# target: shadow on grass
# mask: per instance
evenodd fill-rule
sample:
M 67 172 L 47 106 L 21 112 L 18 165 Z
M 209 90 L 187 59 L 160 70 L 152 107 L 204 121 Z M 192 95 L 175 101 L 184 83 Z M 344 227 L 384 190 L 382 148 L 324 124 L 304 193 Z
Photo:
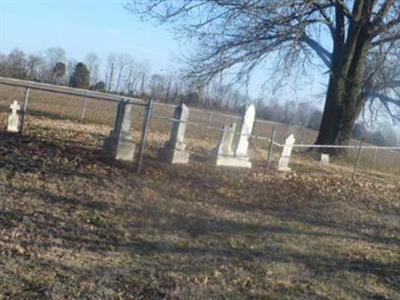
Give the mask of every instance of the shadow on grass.
M 298 223 L 309 226 L 319 228 L 321 232 L 309 232 L 297 231 L 298 234 L 303 234 L 324 237 L 333 237 L 358 241 L 363 241 L 380 244 L 387 244 L 400 245 L 400 239 L 393 234 L 390 238 L 381 233 L 399 230 L 398 226 L 390 229 L 385 222 L 379 223 L 361 221 L 356 219 L 349 220 L 332 212 L 334 202 L 329 195 L 322 196 L 318 194 L 313 198 L 319 198 L 317 203 L 310 202 L 290 203 L 273 198 L 276 193 L 270 194 L 272 189 L 287 193 L 294 192 L 288 190 L 284 182 L 275 182 L 273 187 L 264 187 L 250 183 L 237 185 L 244 180 L 243 175 L 244 170 L 229 170 L 228 177 L 226 170 L 209 168 L 206 175 L 200 167 L 194 172 L 184 166 L 174 167 L 166 165 L 162 167 L 167 174 L 163 186 L 171 186 L 178 181 L 188 191 L 187 195 L 178 195 L 174 189 L 163 188 L 162 192 L 165 198 L 178 199 L 182 201 L 189 201 L 201 202 L 230 211 L 241 213 L 259 213 L 263 212 L 267 215 L 276 217 L 285 222 Z M 218 189 L 223 186 L 231 186 L 233 191 L 240 192 L 233 196 L 228 196 Z M 373 229 L 367 233 L 364 228 Z M 343 210 L 343 214 L 348 213 Z M 375 212 L 380 215 L 380 211 Z
M 228 237 L 237 236 L 256 238 L 278 235 L 292 236 L 300 239 L 304 236 L 309 238 L 324 237 L 361 240 L 371 242 L 400 244 L 397 238 L 388 240 L 362 233 L 361 228 L 369 224 L 355 223 L 351 226 L 327 219 L 318 211 L 275 203 L 268 195 L 261 199 L 252 199 L 252 186 L 248 185 L 240 196 L 246 197 L 247 201 L 233 197 L 228 197 L 216 190 L 221 186 L 242 190 L 243 185 L 231 185 L 242 179 L 242 171 L 230 171 L 228 178 L 221 175 L 227 170 L 199 167 L 173 167 L 161 164 L 150 157 L 146 158 L 148 174 L 143 175 L 138 183 L 127 177 L 131 170 L 120 167 L 121 172 L 114 176 L 106 172 L 100 175 L 84 166 L 99 166 L 104 170 L 112 169 L 101 161 L 100 151 L 83 145 L 59 141 L 42 141 L 27 137 L 16 137 L 2 134 L 0 143 L 1 167 L 9 171 L 20 172 L 44 173 L 48 176 L 77 176 L 92 180 L 92 184 L 96 184 L 95 179 L 117 182 L 127 187 L 126 196 L 116 203 L 98 194 L 96 198 L 82 190 L 80 195 L 68 196 L 55 194 L 49 190 L 3 183 L 1 187 L 3 191 L 11 191 L 19 196 L 28 195 L 36 205 L 43 204 L 32 211 L 25 211 L 21 208 L 9 208 L 0 214 L 0 224 L 4 229 L 24 225 L 29 234 L 22 239 L 22 244 L 27 247 L 35 247 L 47 250 L 56 247 L 71 250 L 75 253 L 87 250 L 103 254 L 115 252 L 132 256 L 141 255 L 146 264 L 161 271 L 177 271 L 189 274 L 200 273 L 206 269 L 221 263 L 234 265 L 239 267 L 246 263 L 284 262 L 304 265 L 315 274 L 334 275 L 337 271 L 351 272 L 378 276 L 393 288 L 398 289 L 400 273 L 398 264 L 317 254 L 311 252 L 307 254 L 279 246 L 270 247 L 263 245 L 253 250 L 247 245 L 232 247 L 228 242 Z M 163 198 L 178 200 L 182 202 L 201 201 L 212 207 L 218 207 L 235 213 L 253 212 L 275 215 L 285 222 L 296 222 L 317 227 L 326 227 L 346 233 L 307 231 L 279 225 L 259 225 L 252 223 L 229 220 L 199 211 L 194 206 L 188 215 L 160 208 L 156 204 L 146 204 L 147 199 L 140 191 L 144 184 L 152 179 L 152 167 L 164 173 L 163 179 L 148 183 L 147 188 L 161 191 Z M 177 193 L 176 186 L 181 186 L 187 191 L 195 193 L 196 197 Z M 170 235 L 176 235 L 186 243 L 172 242 L 165 238 Z M 112 266 L 97 271 L 101 274 L 112 271 Z M 98 276 L 95 268 L 87 272 Z M 182 262 L 183 257 L 190 257 L 189 262 Z M 0 237 L 2 243 L 10 242 Z M 214 244 L 207 242 L 217 238 Z
M 50 137 L 50 140 L 46 140 L 32 136 L 13 134 L 1 132 L 0 135 L 0 168 L 15 173 L 37 173 L 47 177 L 52 176 L 76 176 L 91 179 L 95 178 L 100 179 L 106 179 L 110 178 L 108 173 L 113 173 L 121 171 L 126 172 L 134 172 L 136 166 L 133 164 L 122 163 L 106 160 L 102 157 L 102 153 L 101 149 L 86 145 L 79 142 L 70 141 L 55 137 Z M 96 166 L 105 174 L 101 175 L 92 170 Z M 99 134 L 98 138 L 102 138 Z
M 39 200 L 67 211 L 73 210 L 78 211 L 84 208 L 87 212 L 82 220 L 76 219 L 63 219 L 50 212 L 38 211 L 30 214 L 20 215 L 16 212 L 7 212 L 20 220 L 28 219 L 37 236 L 44 235 L 40 240 L 57 240 L 59 243 L 45 242 L 38 244 L 34 241 L 24 241 L 26 245 L 41 247 L 47 249 L 54 247 L 62 247 L 72 250 L 86 249 L 92 251 L 101 251 L 126 252 L 132 254 L 139 254 L 151 260 L 151 257 L 165 254 L 190 255 L 194 261 L 198 260 L 204 262 L 203 258 L 212 261 L 222 258 L 225 262 L 238 263 L 245 261 L 252 262 L 276 262 L 299 263 L 304 264 L 313 271 L 327 273 L 341 271 L 373 274 L 388 279 L 396 288 L 400 287 L 394 279 L 400 276 L 399 264 L 387 264 L 368 260 L 352 259 L 312 254 L 308 255 L 303 253 L 276 247 L 255 250 L 245 247 L 232 248 L 223 239 L 213 246 L 193 246 L 189 243 L 184 245 L 161 240 L 157 241 L 140 238 L 131 241 L 124 239 L 124 230 L 133 231 L 138 230 L 151 233 L 157 231 L 157 237 L 166 234 L 177 234 L 189 241 L 204 241 L 215 235 L 227 237 L 234 235 L 247 236 L 252 235 L 256 237 L 262 234 L 268 237 L 272 234 L 299 235 L 314 237 L 324 237 L 330 234 L 301 231 L 281 226 L 264 226 L 219 219 L 211 219 L 198 216 L 186 216 L 175 213 L 168 213 L 154 207 L 146 207 L 141 209 L 114 203 L 107 203 L 106 199 L 97 200 L 74 197 L 61 197 L 47 192 L 31 189 L 13 189 L 17 192 L 27 192 L 34 196 L 33 199 Z M 98 222 L 91 220 L 96 211 L 113 212 L 118 218 L 126 219 L 123 230 L 119 228 L 112 222 Z M 200 264 L 198 269 L 192 265 L 181 266 L 177 264 L 175 271 L 180 271 L 184 268 L 191 272 L 201 272 L 206 265 Z M 336 238 L 349 238 L 346 236 L 331 235 Z M 134 221 L 138 219 L 146 221 Z
M 157 236 L 147 239 L 137 237 L 132 241 L 126 240 L 122 231 L 111 224 L 105 225 L 93 224 L 86 226 L 73 220 L 59 218 L 48 212 L 36 212 L 28 215 L 20 215 L 20 219 L 29 219 L 32 228 L 30 232 L 37 240 L 26 239 L 21 243 L 26 247 L 31 246 L 49 250 L 54 247 L 72 250 L 78 253 L 83 250 L 104 253 L 127 253 L 133 256 L 139 255 L 146 261 L 145 265 L 154 267 L 161 272 L 181 272 L 185 274 L 192 274 L 201 273 L 211 265 L 226 264 L 240 266 L 244 263 L 287 263 L 304 265 L 315 274 L 320 274 L 336 276 L 336 272 L 349 272 L 377 276 L 395 289 L 400 289 L 399 279 L 400 273 L 399 264 L 378 262 L 366 259 L 356 259 L 317 254 L 309 254 L 285 248 L 278 247 L 266 248 L 257 250 L 244 247 L 232 248 L 222 240 L 217 244 L 212 245 L 199 244 L 195 242 L 184 244 L 161 240 L 153 240 Z M 179 216 L 179 224 L 195 223 L 199 224 L 208 224 L 206 233 L 219 232 L 229 236 L 230 231 L 242 235 L 258 233 L 253 230 L 262 230 L 266 233 L 278 233 L 299 234 L 288 229 L 268 227 L 255 228 L 250 225 L 233 222 L 226 222 L 221 220 L 213 224 L 201 218 Z M 104 266 L 104 268 L 87 269 L 82 273 L 82 269 L 76 270 L 76 274 L 90 273 L 96 276 L 113 272 L 111 267 Z M 161 234 L 176 234 L 179 230 L 175 222 L 169 226 L 160 226 L 156 229 L 162 229 Z M 158 219 L 159 215 L 147 210 L 138 210 L 135 215 L 140 215 L 146 219 Z M 61 203 L 75 203 L 78 201 L 64 198 Z M 190 257 L 190 263 L 182 263 L 183 257 Z M 147 226 L 154 229 L 156 221 Z M 132 230 L 131 224 L 125 229 Z M 145 231 L 144 224 L 139 225 Z M 9 242 L 0 238 L 3 243 Z M 178 218 L 175 214 L 171 219 Z M 126 214 L 132 214 L 131 210 Z M 48 194 L 43 196 L 48 198 Z

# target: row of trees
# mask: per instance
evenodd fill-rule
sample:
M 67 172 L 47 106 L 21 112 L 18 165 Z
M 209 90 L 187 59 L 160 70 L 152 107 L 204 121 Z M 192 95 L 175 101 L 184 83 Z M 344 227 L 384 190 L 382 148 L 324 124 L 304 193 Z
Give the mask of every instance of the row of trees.
M 40 55 L 32 54 L 27 55 L 23 51 L 16 49 L 11 52 L 7 55 L 0 53 L 0 75 L 3 76 L 49 83 L 56 84 L 69 85 L 73 87 L 84 88 L 89 88 L 90 80 L 90 73 L 85 64 L 76 62 L 72 60 L 67 61 L 65 51 L 60 48 L 50 48 Z
M 88 54 L 82 62 L 67 58 L 64 50 L 60 48 L 50 48 L 40 54 L 27 54 L 17 49 L 6 55 L 0 53 L 0 76 L 10 77 L 56 84 L 67 85 L 74 87 L 121 94 L 138 97 L 153 98 L 166 103 L 176 104 L 183 101 L 189 105 L 227 111 L 238 112 L 244 104 L 252 102 L 256 103 L 258 116 L 264 119 L 287 124 L 307 127 L 315 130 L 319 129 L 323 112 L 310 102 L 299 102 L 291 101 L 283 102 L 272 98 L 268 102 L 261 98 L 252 99 L 232 86 L 223 85 L 220 79 L 211 80 L 207 85 L 196 85 L 170 74 L 152 74 L 150 64 L 145 62 L 139 62 L 127 54 L 110 54 L 104 63 L 95 53 Z M 394 135 L 389 130 L 385 130 L 385 135 L 381 134 L 382 130 L 369 131 L 363 124 L 358 124 L 353 132 L 355 136 L 377 144 L 388 144 L 386 137 Z
M 129 11 L 145 20 L 154 20 L 165 25 L 175 24 L 180 37 L 185 36 L 199 47 L 187 61 L 187 76 L 199 83 L 208 82 L 226 70 L 234 71 L 238 80 L 250 75 L 253 70 L 265 66 L 266 62 L 275 62 L 275 72 L 280 71 L 282 75 L 289 75 L 296 69 L 309 70 L 319 63 L 321 75 L 328 74 L 328 82 L 322 119 L 316 144 L 348 144 L 354 125 L 367 103 L 380 102 L 392 116 L 400 119 L 400 114 L 394 115 L 395 107 L 400 105 L 400 64 L 398 59 L 400 52 L 400 2 L 396 0 L 285 0 L 268 1 L 252 0 L 225 1 L 217 0 L 180 1 L 168 0 L 143 1 L 139 0 L 129 0 L 126 6 Z M 333 154 L 336 150 L 322 149 Z
M 242 105 L 252 101 L 249 97 L 240 92 L 240 87 L 226 86 L 216 79 L 205 86 L 200 87 L 192 84 L 175 75 L 169 74 L 152 74 L 150 63 L 136 60 L 128 54 L 111 54 L 103 61 L 94 53 L 88 54 L 82 62 L 67 58 L 64 50 L 60 48 L 50 48 L 39 54 L 27 54 L 20 50 L 16 49 L 7 54 L 0 54 L 0 76 L 8 77 L 69 86 L 139 97 L 150 97 L 166 103 L 177 103 L 184 101 L 192 105 L 219 109 L 238 110 Z
M 276 100 L 265 103 L 261 102 L 257 103 L 257 110 L 260 117 L 265 119 L 286 124 L 308 128 L 317 131 L 320 127 L 323 115 L 322 111 L 310 103 L 304 103 L 292 101 L 288 101 L 282 103 Z M 391 122 L 386 118 L 382 118 L 382 119 L 374 121 L 374 126 L 370 126 L 371 122 L 362 119 L 357 122 L 353 128 L 351 137 L 367 143 L 382 146 L 395 146 L 400 144 L 400 136 L 393 127 Z

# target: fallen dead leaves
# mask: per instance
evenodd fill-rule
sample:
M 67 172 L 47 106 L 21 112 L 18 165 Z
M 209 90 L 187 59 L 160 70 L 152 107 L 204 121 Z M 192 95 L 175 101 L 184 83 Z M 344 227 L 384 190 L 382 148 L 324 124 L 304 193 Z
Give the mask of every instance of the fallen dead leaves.
M 233 170 L 215 167 L 196 161 L 187 166 L 169 166 L 156 160 L 156 151 L 167 138 L 166 134 L 151 133 L 148 154 L 142 176 L 135 176 L 132 166 L 112 166 L 101 160 L 101 141 L 109 131 L 108 127 L 31 117 L 26 136 L 19 138 L 3 133 L 0 146 L 0 295 L 4 298 L 86 298 L 155 299 L 176 298 L 189 299 L 233 298 L 274 299 L 292 298 L 299 299 L 359 299 L 383 297 L 395 299 L 400 295 L 398 264 L 400 255 L 399 245 L 400 184 L 392 180 L 361 177 L 354 182 L 348 173 L 326 172 L 294 172 L 284 175 L 265 170 L 261 163 L 251 170 Z M 214 146 L 208 141 L 202 141 L 196 151 L 205 153 Z

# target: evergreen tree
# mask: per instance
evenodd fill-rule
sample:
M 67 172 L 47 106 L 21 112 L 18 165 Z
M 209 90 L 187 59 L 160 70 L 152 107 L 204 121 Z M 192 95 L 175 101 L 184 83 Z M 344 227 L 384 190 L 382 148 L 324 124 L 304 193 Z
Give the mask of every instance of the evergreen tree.
M 78 63 L 75 67 L 74 71 L 70 79 L 70 86 L 73 87 L 77 88 L 88 89 L 90 84 L 90 73 L 86 66 L 82 63 Z
M 52 76 L 52 82 L 54 83 L 58 81 L 58 79 L 59 79 L 65 76 L 66 71 L 66 67 L 65 63 L 61 62 L 57 62 L 54 67 L 53 69 Z
M 100 81 L 96 83 L 93 88 L 95 91 L 104 92 L 106 91 L 106 85 L 104 81 Z

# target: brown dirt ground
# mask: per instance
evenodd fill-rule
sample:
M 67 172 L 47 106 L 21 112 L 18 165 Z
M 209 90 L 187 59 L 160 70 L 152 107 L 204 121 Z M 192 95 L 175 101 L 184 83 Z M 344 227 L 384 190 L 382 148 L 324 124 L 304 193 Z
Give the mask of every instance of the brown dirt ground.
M 349 170 L 321 169 L 299 158 L 295 161 L 293 174 L 281 174 L 265 170 L 265 162 L 258 160 L 252 170 L 234 170 L 210 166 L 197 156 L 188 166 L 170 166 L 157 160 L 156 151 L 166 137 L 152 131 L 143 172 L 140 176 L 134 173 L 134 166 L 127 164 L 112 165 L 101 160 L 101 143 L 110 128 L 105 125 L 79 124 L 70 121 L 30 117 L 26 133 L 21 138 L 1 132 L 0 146 L 0 299 L 77 299 L 378 299 L 400 299 L 400 183 L 392 177 L 363 175 L 352 181 Z M 1 124 L 5 124 L 6 114 L 0 114 Z M 199 144 L 198 152 L 211 146 Z

